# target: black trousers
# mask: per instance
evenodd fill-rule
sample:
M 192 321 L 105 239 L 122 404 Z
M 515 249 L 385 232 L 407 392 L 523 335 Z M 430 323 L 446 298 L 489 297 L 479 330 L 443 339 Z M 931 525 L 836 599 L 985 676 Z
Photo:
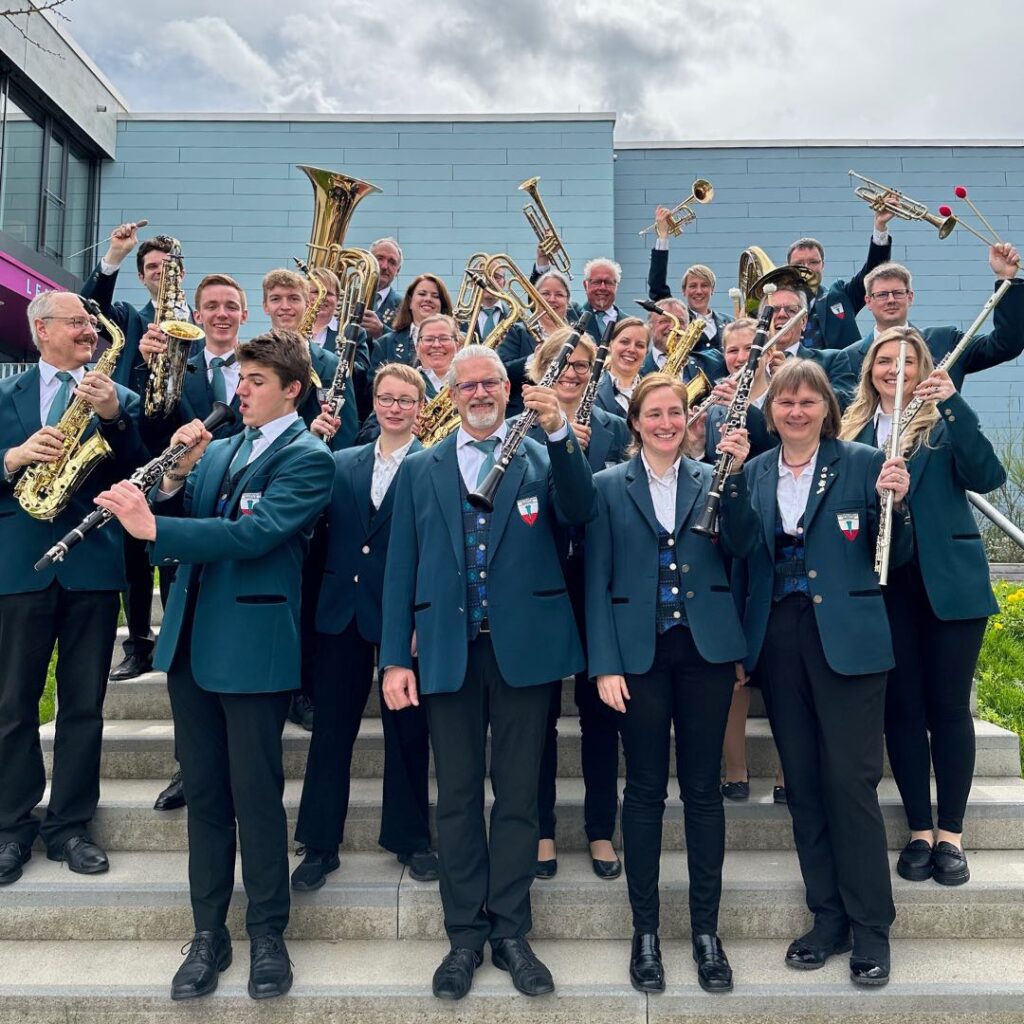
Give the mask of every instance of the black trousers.
M 153 586 L 153 569 L 147 553 L 147 542 L 135 539 L 125 532 L 124 537 L 125 570 L 127 583 L 124 604 L 128 635 L 122 645 L 125 656 L 135 655 L 144 659 L 151 659 L 156 640 L 151 629 Z
M 488 939 L 524 937 L 532 927 L 529 891 L 534 875 L 538 837 L 537 812 L 537 784 L 549 698 L 549 684 L 512 688 L 501 677 L 488 633 L 469 644 L 467 671 L 461 687 L 457 692 L 424 696 L 435 761 L 438 793 L 436 818 L 441 892 L 446 930 L 452 945 L 480 951 Z M 494 796 L 488 837 L 484 819 L 484 786 L 488 725 L 491 733 L 490 774 Z
M 625 676 L 631 698 L 619 722 L 626 764 L 626 776 L 622 812 L 624 862 L 634 927 L 637 932 L 657 932 L 659 925 L 660 903 L 658 890 L 663 821 L 669 773 L 670 730 L 674 724 L 678 778 L 684 807 L 691 927 L 693 935 L 717 933 L 725 843 L 725 820 L 720 787 L 721 752 L 735 676 L 733 663 L 711 664 L 700 657 L 689 629 L 680 625 L 657 638 L 653 666 L 645 674 Z
M 374 646 L 360 636 L 354 620 L 340 635 L 316 633 L 316 660 L 314 680 L 315 714 L 295 838 L 309 849 L 328 850 L 341 846 L 349 803 L 351 758 L 373 679 Z M 380 846 L 400 855 L 430 848 L 428 798 L 429 747 L 426 714 L 423 706 L 392 712 L 380 701 L 385 755 Z
M 970 708 L 970 689 L 987 622 L 987 618 L 941 621 L 934 615 L 916 563 L 893 570 L 885 594 L 897 664 L 889 674 L 886 691 L 885 732 L 890 764 L 903 801 L 909 828 L 915 832 L 933 828 L 929 768 L 934 765 L 938 810 L 938 828 L 961 834 L 975 766 L 975 730 Z
M 316 613 L 326 560 L 328 541 L 326 518 L 322 516 L 315 526 L 302 568 L 300 624 L 301 654 L 301 693 L 315 703 L 315 692 L 317 633 L 315 627 Z
M 588 842 L 611 839 L 614 832 L 618 800 L 617 787 L 619 747 L 617 713 L 600 700 L 595 683 L 585 670 L 575 675 L 574 696 L 580 719 L 582 773 L 585 787 L 584 820 Z M 561 713 L 562 679 L 551 683 L 551 694 L 538 789 L 540 839 L 554 839 L 556 832 L 557 723 Z M 565 577 L 581 641 L 586 645 L 583 590 L 583 561 L 581 552 L 570 557 L 565 565 Z
M 54 581 L 46 590 L 0 597 L 0 842 L 15 841 L 30 847 L 40 833 L 48 849 L 56 852 L 70 836 L 85 834 L 98 804 L 103 702 L 116 631 L 120 600 L 117 591 L 68 591 Z M 57 706 L 51 792 L 45 817 L 41 820 L 32 813 L 42 799 L 46 782 L 39 733 L 39 707 L 55 642 L 59 650 L 56 672 Z
M 214 930 L 224 925 L 234 886 L 236 834 L 241 847 L 243 885 L 248 899 L 246 926 L 250 937 L 285 931 L 290 908 L 287 822 L 283 802 L 284 780 L 281 737 L 292 693 L 222 694 L 202 690 L 193 679 L 190 664 L 191 615 L 187 617 L 168 679 L 177 746 L 187 803 L 190 896 L 196 930 Z
M 763 696 L 786 779 L 787 800 L 809 909 L 815 916 L 815 933 L 825 942 L 845 934 L 852 923 L 855 950 L 862 955 L 885 957 L 888 952 L 888 934 L 894 915 L 885 830 L 876 792 L 883 768 L 882 743 L 886 678 L 884 672 L 850 677 L 835 673 L 826 662 L 811 602 L 805 595 L 791 595 L 773 606 L 761 655 Z

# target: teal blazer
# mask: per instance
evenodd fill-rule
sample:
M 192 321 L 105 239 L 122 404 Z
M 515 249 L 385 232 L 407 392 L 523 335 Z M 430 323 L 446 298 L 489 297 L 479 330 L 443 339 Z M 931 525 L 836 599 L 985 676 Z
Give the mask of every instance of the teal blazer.
M 890 630 L 881 588 L 873 568 L 879 519 L 879 500 L 874 488 L 884 459 L 882 452 L 859 443 L 821 439 L 804 517 L 805 561 L 817 626 L 828 665 L 839 675 L 856 675 L 889 671 L 894 663 Z M 755 458 L 744 467 L 753 507 L 760 521 L 755 544 L 745 563 L 745 593 L 741 595 L 748 652 L 745 664 L 752 671 L 760 654 L 773 601 L 775 534 L 777 511 L 778 450 L 774 449 Z M 905 563 L 910 557 L 910 531 L 902 529 L 903 516 L 894 513 L 890 567 Z M 855 515 L 858 529 L 851 539 L 844 534 L 844 522 Z
M 191 664 L 193 677 L 202 689 L 223 693 L 260 693 L 292 690 L 300 685 L 300 583 L 303 561 L 314 524 L 330 498 L 335 463 L 326 446 L 297 420 L 243 471 L 229 497 L 222 516 L 216 510 L 224 477 L 243 440 L 243 435 L 213 442 L 190 475 L 176 509 L 183 517 L 157 516 L 157 536 L 149 551 L 153 565 L 182 565 L 173 584 L 155 652 L 154 665 L 165 672 L 173 661 L 190 605 L 194 604 L 191 632 Z M 247 515 L 241 511 L 242 496 L 255 501 Z
M 571 430 L 567 439 L 542 446 L 526 437 L 498 490 L 490 528 L 490 552 L 487 581 L 491 639 L 502 678 L 513 687 L 538 685 L 582 671 L 584 660 L 560 563 L 557 524 L 583 524 L 592 517 L 595 503 L 593 477 Z M 412 668 L 410 644 L 415 628 L 418 643 L 421 692 L 428 695 L 460 690 L 468 663 L 464 534 L 460 499 L 461 483 L 456 450 L 456 434 L 438 445 L 407 457 L 399 472 L 385 577 L 382 644 L 378 664 Z M 537 517 L 531 526 L 518 502 L 530 499 Z
M 942 621 L 983 618 L 999 612 L 990 582 L 989 566 L 978 527 L 966 495 L 967 489 L 984 494 L 1003 485 L 1007 475 L 987 437 L 982 433 L 977 415 L 958 392 L 937 406 L 942 418 L 934 427 L 928 439 L 907 461 L 911 479 L 908 500 L 914 543 L 914 554 L 933 613 Z M 873 446 L 875 442 L 873 427 L 869 421 L 856 440 Z
M 655 658 L 657 597 L 659 566 L 659 526 L 650 494 L 646 471 L 640 456 L 595 475 L 599 513 L 587 530 L 585 553 L 585 590 L 589 675 L 639 675 L 649 670 Z M 721 533 L 718 543 L 690 531 L 702 513 L 713 475 L 711 467 L 684 457 L 680 463 L 676 490 L 675 545 L 684 592 L 686 618 L 699 654 L 710 663 L 742 661 L 747 649 L 743 631 L 730 589 L 726 557 L 744 557 L 756 542 L 758 523 L 749 502 L 743 474 L 729 477 L 720 508 Z
M 98 429 L 111 447 L 113 457 L 100 461 L 72 496 L 65 511 L 51 522 L 34 519 L 22 510 L 13 492 L 21 475 L 20 471 L 9 481 L 0 473 L 0 595 L 36 592 L 47 588 L 55 580 L 66 590 L 124 590 L 123 531 L 116 522 L 92 531 L 62 562 L 38 573 L 33 568 L 35 562 L 94 509 L 93 497 L 112 484 L 127 477 L 150 458 L 136 426 L 140 410 L 140 399 L 123 385 L 116 385 L 120 402 L 117 419 L 107 424 L 95 418 L 83 436 L 87 439 Z M 33 367 L 23 373 L 0 380 L 0 459 L 41 428 L 39 402 L 39 367 Z
M 620 416 L 615 416 L 595 407 L 592 411 L 591 422 L 591 438 L 585 454 L 592 471 L 595 473 L 623 461 L 631 436 L 624 419 Z M 546 435 L 540 426 L 536 425 L 527 435 L 542 445 L 546 443 Z
M 370 498 L 373 474 L 375 442 L 334 454 L 335 470 L 331 501 L 326 517 L 328 544 L 315 622 L 317 633 L 340 634 L 355 619 L 359 634 L 368 642 L 379 645 L 381 641 L 381 615 L 384 575 L 397 479 L 393 480 L 375 514 L 371 515 Z M 421 449 L 420 441 L 414 439 L 406 457 Z

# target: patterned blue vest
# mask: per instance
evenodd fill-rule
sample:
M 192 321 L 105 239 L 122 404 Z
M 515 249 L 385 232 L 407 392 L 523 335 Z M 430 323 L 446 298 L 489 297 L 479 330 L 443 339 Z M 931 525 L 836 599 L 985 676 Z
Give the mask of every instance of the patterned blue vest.
M 677 563 L 674 537 L 659 524 L 658 536 L 659 546 L 659 566 L 656 616 L 657 634 L 662 635 L 672 628 L 687 622 L 684 603 L 682 595 L 681 575 Z
M 773 600 L 778 601 L 791 594 L 798 593 L 809 594 L 809 585 L 805 567 L 805 548 L 802 515 L 798 523 L 800 533 L 796 536 L 788 535 L 783 529 L 781 514 L 777 511 L 775 530 L 775 573 L 773 589 Z
M 479 634 L 481 625 L 488 617 L 487 586 L 486 582 L 489 551 L 490 514 L 473 508 L 468 501 L 467 490 L 460 476 L 461 503 L 465 550 L 467 597 L 467 633 L 469 641 L 475 640 Z

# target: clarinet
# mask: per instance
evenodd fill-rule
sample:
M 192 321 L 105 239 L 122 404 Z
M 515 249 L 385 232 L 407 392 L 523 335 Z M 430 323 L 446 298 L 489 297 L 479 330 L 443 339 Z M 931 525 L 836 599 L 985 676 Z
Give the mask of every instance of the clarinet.
M 339 418 L 346 402 L 347 383 L 351 375 L 356 352 L 358 333 L 365 310 L 365 303 L 360 301 L 355 303 L 343 333 L 343 343 L 339 353 L 339 363 L 330 387 L 322 401 L 330 406 L 329 413 L 333 418 Z M 324 440 L 329 443 L 330 437 Z
M 575 422 L 585 426 L 589 426 L 600 380 L 602 376 L 610 345 L 611 336 L 614 330 L 616 321 L 610 321 L 607 325 L 597 352 L 592 372 L 576 413 Z
M 42 571 L 63 560 L 70 550 L 83 540 L 91 530 L 103 527 L 115 516 L 105 508 L 97 508 L 88 515 L 45 554 L 34 566 L 36 571 Z M 145 494 L 194 446 L 186 443 L 180 443 L 169 447 L 160 455 L 136 470 L 128 481 Z M 213 402 L 213 410 L 203 423 L 204 428 L 212 433 L 222 425 L 233 423 L 236 417 L 234 411 L 225 403 Z
M 747 407 L 759 360 L 766 346 L 774 309 L 766 304 L 760 315 L 751 350 L 737 378 L 736 390 L 729 406 L 728 413 L 722 429 L 723 438 L 729 431 L 745 427 Z M 718 457 L 715 464 L 708 496 L 698 521 L 691 528 L 691 532 L 714 539 L 719 535 L 719 511 L 722 491 L 732 467 L 733 457 L 723 451 Z M 775 291 L 775 285 L 767 284 L 763 287 L 766 299 Z
M 473 508 L 488 512 L 492 512 L 496 492 L 507 469 L 526 436 L 537 422 L 538 414 L 533 410 L 526 410 L 510 430 L 493 467 L 477 490 L 468 494 L 468 500 Z M 577 322 L 561 349 L 537 385 L 551 387 L 561 374 L 589 324 L 592 314 L 586 311 Z

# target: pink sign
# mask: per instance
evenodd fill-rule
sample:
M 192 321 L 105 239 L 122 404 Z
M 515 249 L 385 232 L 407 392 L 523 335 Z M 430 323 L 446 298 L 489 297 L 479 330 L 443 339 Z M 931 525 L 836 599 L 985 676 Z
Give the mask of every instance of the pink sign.
M 0 252 L 0 286 L 7 289 L 24 298 L 26 303 L 30 301 L 38 294 L 48 290 L 61 288 L 60 286 L 40 275 L 6 253 Z

